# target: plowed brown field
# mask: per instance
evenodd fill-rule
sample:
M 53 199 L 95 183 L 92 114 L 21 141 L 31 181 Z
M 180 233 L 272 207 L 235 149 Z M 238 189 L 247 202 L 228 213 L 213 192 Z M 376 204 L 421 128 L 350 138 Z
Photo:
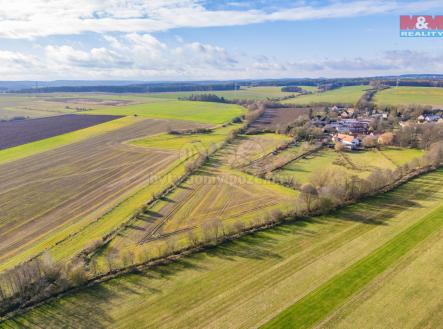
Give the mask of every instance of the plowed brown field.
M 8 258 L 21 252 L 37 241 L 49 236 L 53 231 L 87 217 L 93 220 L 124 198 L 148 182 L 150 176 L 174 161 L 178 157 L 177 152 L 146 149 L 122 143 L 128 140 L 162 132 L 169 128 L 185 128 L 193 124 L 166 120 L 144 120 L 135 124 L 107 134 L 12 162 L 0 166 L 0 263 Z

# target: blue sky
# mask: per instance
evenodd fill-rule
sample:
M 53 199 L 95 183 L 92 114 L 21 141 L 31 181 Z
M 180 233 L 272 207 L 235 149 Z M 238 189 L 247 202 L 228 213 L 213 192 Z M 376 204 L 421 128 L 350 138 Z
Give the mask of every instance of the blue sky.
M 135 0 L 131 1 L 109 0 L 105 1 L 95 0 L 18 0 L 11 2 L 0 0 L 0 80 L 102 79 L 135 80 L 181 80 L 254 78 L 367 76 L 412 73 L 443 73 L 443 38 L 399 38 L 399 14 L 420 14 L 443 15 L 442 1 L 429 0 L 421 1 L 336 1 L 221 0 Z

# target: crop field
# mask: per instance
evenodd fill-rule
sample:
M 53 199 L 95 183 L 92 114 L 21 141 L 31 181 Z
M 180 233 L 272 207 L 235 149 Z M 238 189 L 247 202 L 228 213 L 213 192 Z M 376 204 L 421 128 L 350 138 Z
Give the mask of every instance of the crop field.
M 231 168 L 231 160 L 239 150 L 252 142 L 265 141 L 265 150 L 280 144 L 284 140 L 281 136 L 272 134 L 266 134 L 257 136 L 247 136 L 238 143 L 234 143 L 221 150 L 210 163 L 205 166 L 182 184 L 173 192 L 150 208 L 146 213 L 115 239 L 111 245 L 120 249 L 124 246 L 145 243 L 197 228 L 203 224 L 215 220 L 223 221 L 232 220 L 240 220 L 247 221 L 273 209 L 286 209 L 297 196 L 298 192 L 238 171 Z M 248 153 L 251 157 L 256 158 L 262 155 L 263 149 L 250 148 Z M 218 128 L 217 133 L 227 135 L 226 128 Z
M 135 124 L 71 144 L 0 165 L 0 202 L 2 206 L 0 212 L 0 267 L 16 262 L 26 255 L 28 250 L 41 251 L 44 246 L 40 245 L 49 238 L 55 238 L 56 232 L 72 225 L 85 224 L 98 217 L 123 198 L 133 193 L 148 181 L 152 175 L 172 164 L 179 157 L 178 153 L 170 150 L 155 150 L 122 144 L 125 141 L 165 131 L 168 127 L 185 128 L 191 127 L 189 123 L 160 120 L 137 120 Z
M 141 139 L 131 141 L 130 143 L 134 145 L 150 148 L 185 151 L 194 149 L 195 150 L 203 150 L 207 148 L 212 144 L 216 145 L 224 141 L 228 133 L 234 129 L 241 126 L 233 124 L 213 130 L 212 132 L 199 134 L 191 134 L 177 135 L 166 133 L 156 135 Z
M 398 263 L 353 297 L 343 306 L 337 309 L 320 327 L 333 328 L 369 327 L 392 328 L 401 323 L 403 328 L 438 328 L 441 323 L 441 316 L 443 309 L 443 288 L 439 283 L 443 267 L 443 231 L 440 231 L 414 250 Z
M 240 220 L 246 222 L 256 216 L 261 216 L 265 212 L 274 209 L 285 209 L 296 196 L 296 192 L 265 181 L 224 168 L 220 168 L 215 164 L 210 164 L 181 185 L 170 195 L 157 203 L 147 211 L 145 216 L 134 222 L 110 245 L 121 250 L 124 246 L 148 243 L 162 238 L 169 239 L 173 234 L 178 236 L 184 232 L 198 228 L 204 224 L 215 220 L 219 221 Z
M 318 91 L 318 88 L 315 86 L 311 86 L 301 85 L 298 87 L 300 87 L 305 90 L 307 91 L 314 92 Z
M 45 118 L 41 118 L 30 120 L 22 120 L 16 121 L 0 122 L 0 150 L 48 138 L 95 125 L 120 118 L 116 116 L 100 116 L 78 115 L 63 115 L 61 116 L 57 116 Z
M 128 94 L 122 95 L 82 93 L 84 94 L 72 93 L 56 93 L 52 94 L 0 94 L 0 120 L 9 120 L 15 117 L 35 118 L 66 114 L 79 113 L 94 109 L 107 108 L 132 104 L 155 102 L 161 101 L 156 98 L 151 98 L 145 95 L 134 95 Z
M 214 94 L 220 97 L 223 97 L 228 100 L 241 99 L 260 100 L 268 98 L 276 98 L 288 96 L 298 94 L 296 93 L 286 92 L 282 92 L 281 89 L 283 87 L 272 87 L 243 87 L 239 90 L 221 91 L 203 91 L 181 92 L 171 92 L 153 93 L 147 94 L 151 97 L 166 99 L 176 99 L 188 97 L 192 95 L 207 94 Z
M 389 148 L 381 151 L 373 150 L 369 150 L 361 152 L 345 152 L 339 153 L 330 149 L 325 149 L 303 158 L 289 163 L 282 168 L 274 172 L 275 175 L 283 177 L 293 177 L 297 183 L 307 183 L 315 174 L 329 170 L 333 170 L 344 171 L 350 174 L 354 174 L 364 178 L 368 176 L 373 169 L 388 169 L 392 170 L 399 166 L 408 162 L 415 158 L 419 158 L 423 153 L 422 150 L 412 149 Z
M 202 123 L 221 124 L 225 123 L 231 120 L 235 117 L 241 116 L 244 112 L 243 108 L 237 105 L 217 103 L 182 101 L 166 101 L 146 104 L 142 104 L 118 107 L 99 110 L 88 111 L 87 114 L 108 115 L 119 115 L 123 116 L 134 115 L 151 118 L 170 119 L 193 121 Z
M 359 86 L 349 86 L 331 90 L 324 92 L 315 93 L 306 95 L 303 95 L 293 98 L 282 101 L 282 103 L 287 104 L 292 104 L 307 105 L 319 103 L 326 103 L 331 104 L 338 103 L 355 104 L 369 87 L 365 85 L 361 85 Z
M 310 110 L 309 108 L 267 108 L 261 117 L 254 122 L 251 126 L 251 130 L 258 129 L 266 129 L 275 130 L 284 127 L 293 122 L 299 117 L 304 115 L 308 115 Z
M 377 104 L 388 105 L 412 105 L 416 104 L 425 105 L 430 105 L 436 108 L 443 108 L 443 88 L 431 87 L 393 87 L 376 93 L 374 100 Z
M 211 220 L 225 220 L 232 219 L 239 220 L 246 217 L 256 216 L 260 216 L 263 210 L 267 211 L 273 208 L 284 208 L 285 202 L 290 202 L 298 194 L 289 190 L 283 192 L 280 190 L 285 190 L 273 184 L 267 184 L 267 182 L 226 170 L 205 170 L 205 167 L 200 174 L 192 177 L 178 194 L 176 198 L 189 201 L 180 203 L 181 207 L 177 208 L 177 201 L 173 210 L 167 212 L 166 216 L 170 216 L 170 220 L 166 223 L 162 229 L 162 233 L 169 233 Z M 162 212 L 166 209 L 162 207 Z
M 269 133 L 264 134 L 252 135 L 242 135 L 238 137 L 222 155 L 222 162 L 233 168 L 238 168 L 246 166 L 269 154 L 279 146 L 287 142 L 291 141 L 291 138 L 285 135 Z
M 44 97 L 29 95 L 1 94 L 0 97 L 0 120 L 8 120 L 17 117 L 35 118 L 72 113 L 76 111 L 74 110 L 68 109 L 63 105 L 59 103 L 53 103 L 47 102 Z
M 275 176 L 288 177 L 294 177 L 297 182 L 301 183 L 305 183 L 309 181 L 313 176 L 315 174 L 322 171 L 326 171 L 330 169 L 344 170 L 349 172 L 349 169 L 341 166 L 337 163 L 337 160 L 341 160 L 340 154 L 328 149 L 317 152 L 313 154 L 297 160 L 291 162 L 282 168 L 274 172 Z
M 291 145 L 286 149 L 276 154 L 269 154 L 251 163 L 243 168 L 244 171 L 254 175 L 257 175 L 274 171 L 276 167 L 281 167 L 285 164 L 288 164 L 298 158 L 302 156 L 308 151 L 315 147 L 307 144 L 299 145 Z
M 36 154 L 40 153 L 60 147 L 82 141 L 94 137 L 108 133 L 141 121 L 141 119 L 134 117 L 122 117 L 124 118 L 117 119 L 93 126 L 86 128 L 48 138 L 6 149 L 0 150 L 0 164 L 2 164 L 27 157 Z
M 441 236 L 442 228 L 443 174 L 441 170 L 417 178 L 390 192 L 347 207 L 331 215 L 295 221 L 221 245 L 165 265 L 146 270 L 139 274 L 125 275 L 46 303 L 4 323 L 5 328 L 43 327 L 48 328 L 68 327 L 127 328 L 150 326 L 157 328 L 231 328 L 269 326 L 283 327 L 292 319 L 291 327 L 310 327 L 318 325 L 330 328 L 360 327 L 388 327 L 396 324 L 396 318 L 410 323 L 412 327 L 428 327 L 432 324 L 438 324 L 441 307 L 441 294 L 434 287 L 441 274 Z M 404 296 L 411 298 L 418 304 L 405 305 Z M 421 287 L 430 287 L 427 291 L 418 292 Z M 409 312 L 396 312 L 399 310 L 416 310 Z M 422 264 L 426 267 L 415 272 Z

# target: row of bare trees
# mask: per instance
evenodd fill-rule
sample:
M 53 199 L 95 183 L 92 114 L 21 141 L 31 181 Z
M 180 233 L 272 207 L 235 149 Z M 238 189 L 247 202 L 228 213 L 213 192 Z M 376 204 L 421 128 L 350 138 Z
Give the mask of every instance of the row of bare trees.
M 425 123 L 423 124 L 411 124 L 400 128 L 395 134 L 395 138 L 394 142 L 398 145 L 404 147 L 418 147 L 424 149 L 429 149 L 431 145 L 439 141 L 443 141 L 443 123 Z
M 48 253 L 42 256 L 17 266 L 0 274 L 0 316 L 28 303 L 36 302 L 70 288 L 84 284 L 88 279 L 88 274 L 83 263 L 70 263 L 64 264 L 54 261 Z

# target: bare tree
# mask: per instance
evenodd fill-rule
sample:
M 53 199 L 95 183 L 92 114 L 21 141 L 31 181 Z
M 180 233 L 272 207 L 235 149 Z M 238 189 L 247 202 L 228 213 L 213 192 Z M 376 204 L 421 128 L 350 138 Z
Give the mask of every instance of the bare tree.
M 187 237 L 189 242 L 192 247 L 194 247 L 198 245 L 199 243 L 199 238 L 196 232 L 193 231 L 195 230 L 190 230 L 189 232 L 188 230 Z
M 392 144 L 394 140 L 394 134 L 391 132 L 388 132 L 381 134 L 378 139 L 379 144 L 384 145 L 392 145 Z
M 116 260 L 118 251 L 114 248 L 110 246 L 104 256 L 105 260 L 106 263 L 109 271 L 111 272 L 114 270 L 115 260 Z
M 312 184 L 306 183 L 301 188 L 301 193 L 299 197 L 302 199 L 306 206 L 308 212 L 311 212 L 313 201 L 317 199 L 318 195 L 318 191 L 317 190 Z

